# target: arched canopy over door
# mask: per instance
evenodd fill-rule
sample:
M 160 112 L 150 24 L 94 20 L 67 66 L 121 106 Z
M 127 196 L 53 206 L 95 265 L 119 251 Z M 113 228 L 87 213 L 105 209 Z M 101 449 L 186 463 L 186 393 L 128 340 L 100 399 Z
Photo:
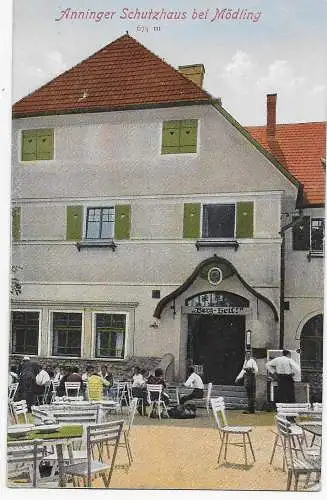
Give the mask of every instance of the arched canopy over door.
M 300 342 L 301 358 L 302 380 L 310 383 L 313 399 L 317 400 L 321 400 L 323 360 L 323 314 L 319 314 L 314 316 L 306 322 L 302 330 Z

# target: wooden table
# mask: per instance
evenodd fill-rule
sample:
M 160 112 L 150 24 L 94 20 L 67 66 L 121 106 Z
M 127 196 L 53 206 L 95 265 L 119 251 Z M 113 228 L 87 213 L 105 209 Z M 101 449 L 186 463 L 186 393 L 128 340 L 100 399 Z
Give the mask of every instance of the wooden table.
M 59 487 L 65 487 L 66 485 L 64 470 L 63 446 L 67 446 L 70 463 L 74 463 L 73 452 L 72 446 L 73 442 L 82 438 L 83 432 L 83 425 L 77 424 L 79 425 L 64 425 L 60 426 L 59 430 L 55 432 L 47 433 L 37 431 L 37 425 L 33 430 L 29 432 L 22 438 L 14 438 L 8 437 L 8 441 L 13 442 L 23 440 L 42 440 L 42 444 L 47 444 L 56 446 L 58 464 L 59 480 Z

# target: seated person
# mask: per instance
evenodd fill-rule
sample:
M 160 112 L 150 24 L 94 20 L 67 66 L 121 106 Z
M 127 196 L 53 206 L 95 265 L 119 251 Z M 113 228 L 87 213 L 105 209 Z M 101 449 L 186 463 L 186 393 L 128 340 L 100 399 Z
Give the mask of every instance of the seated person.
M 89 373 L 87 381 L 88 391 L 88 399 L 94 401 L 98 401 L 103 400 L 104 394 L 104 387 L 109 387 L 109 382 L 101 376 L 99 374 L 95 368 L 89 367 L 88 373 Z
M 74 366 L 71 370 L 71 372 L 67 378 L 66 382 L 82 382 L 82 377 L 79 373 L 78 367 Z
M 189 388 L 193 388 L 193 390 L 190 394 L 180 397 L 180 404 L 184 404 L 186 401 L 194 399 L 199 399 L 203 398 L 204 390 L 204 385 L 202 380 L 200 376 L 194 371 L 194 367 L 190 366 L 188 371 L 189 376 L 185 383 L 184 382 L 184 386 Z
M 43 395 L 45 388 L 46 384 L 51 381 L 50 380 L 50 376 L 47 371 L 46 372 L 45 366 L 39 366 L 39 371 L 35 379 L 35 391 L 36 395 Z
M 147 381 L 147 384 L 158 384 L 162 385 L 163 390 L 166 386 L 166 383 L 163 376 L 163 370 L 160 368 L 156 368 L 158 369 L 155 369 L 154 375 L 150 375 Z M 161 400 L 162 400 L 166 403 L 170 402 L 169 401 L 169 396 L 163 391 L 161 394 Z M 157 393 L 152 393 L 152 398 L 154 399 L 158 399 L 159 394 Z
M 106 365 L 102 365 L 100 369 L 99 375 L 108 382 L 109 382 L 109 385 L 105 387 L 104 388 L 104 396 L 109 396 L 111 387 L 113 386 L 113 375 L 109 370 L 108 372 L 108 368 Z
M 132 380 L 132 396 L 139 398 L 138 405 L 138 411 L 142 416 L 145 415 L 145 408 L 147 404 L 146 380 L 144 376 L 146 370 L 142 370 L 138 367 L 136 367 Z
M 63 376 L 61 377 L 59 385 L 57 389 L 57 395 L 60 397 L 62 397 L 66 395 L 65 390 L 65 383 L 70 375 L 72 374 L 72 370 L 71 367 L 69 367 L 65 366 L 67 367 L 63 367 Z

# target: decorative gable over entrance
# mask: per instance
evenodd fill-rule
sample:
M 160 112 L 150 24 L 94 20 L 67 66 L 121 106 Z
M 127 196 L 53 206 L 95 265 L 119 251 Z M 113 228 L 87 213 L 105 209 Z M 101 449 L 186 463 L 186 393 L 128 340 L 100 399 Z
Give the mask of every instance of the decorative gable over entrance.
M 234 275 L 236 275 L 244 287 L 257 298 L 263 301 L 271 308 L 276 322 L 279 320 L 278 311 L 272 301 L 255 290 L 238 272 L 231 262 L 215 254 L 214 256 L 204 260 L 196 267 L 192 273 L 184 282 L 184 283 L 169 294 L 161 299 L 158 303 L 153 314 L 154 318 L 160 319 L 162 312 L 167 305 L 169 303 L 173 301 L 184 292 L 193 284 L 197 277 L 201 277 L 208 280 L 213 285 L 218 285 L 224 280 Z M 233 293 L 224 292 L 224 296 L 220 293 L 210 291 L 212 292 L 202 293 L 196 297 L 212 294 L 211 299 L 216 298 L 217 301 L 220 294 L 223 301 L 227 300 L 232 301 Z M 244 304 L 235 306 L 236 307 L 245 307 L 245 302 Z M 213 314 L 209 312 L 204 312 L 201 314 Z M 190 300 L 194 298 L 194 296 L 187 299 Z M 230 314 L 237 314 L 237 312 L 234 313 L 230 312 Z M 211 307 L 220 307 L 214 305 Z M 208 299 L 210 302 L 210 297 Z

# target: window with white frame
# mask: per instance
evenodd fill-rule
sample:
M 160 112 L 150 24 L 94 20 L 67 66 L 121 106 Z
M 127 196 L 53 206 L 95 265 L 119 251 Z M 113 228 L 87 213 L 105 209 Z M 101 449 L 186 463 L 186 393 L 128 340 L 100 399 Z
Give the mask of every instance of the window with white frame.
M 124 358 L 124 350 L 126 330 L 126 314 L 110 313 L 95 313 L 95 357 L 100 358 Z
M 39 312 L 31 311 L 12 311 L 11 316 L 12 347 L 12 353 L 17 354 L 25 354 L 38 355 L 39 326 L 39 319 L 40 315 Z
M 82 324 L 82 313 L 72 312 L 52 312 L 52 356 L 64 356 L 81 357 Z
M 87 209 L 86 230 L 86 239 L 105 239 L 114 237 L 114 232 L 115 212 L 114 207 L 93 207 Z

